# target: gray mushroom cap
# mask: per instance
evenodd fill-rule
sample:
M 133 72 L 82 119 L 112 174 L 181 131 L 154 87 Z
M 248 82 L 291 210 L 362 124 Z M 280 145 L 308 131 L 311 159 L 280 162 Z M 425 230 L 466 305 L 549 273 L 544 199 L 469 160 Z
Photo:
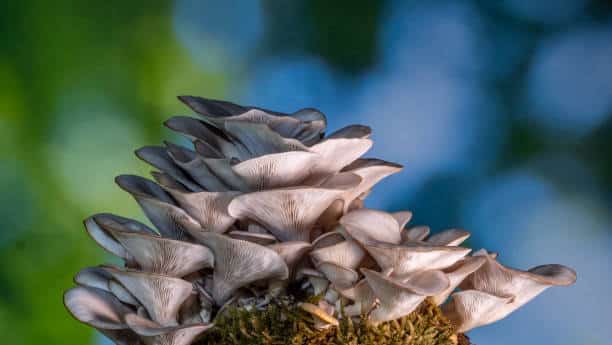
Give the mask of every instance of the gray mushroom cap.
M 288 278 L 288 268 L 284 260 L 276 251 L 257 244 L 242 240 L 232 239 L 226 236 L 210 232 L 202 235 L 201 242 L 212 250 L 215 258 L 215 262 L 213 278 L 213 298 L 218 305 L 223 305 L 237 289 L 255 281 L 266 279 L 278 279 L 283 280 Z
M 351 237 L 362 244 L 368 243 L 372 241 L 380 241 L 380 242 L 396 244 L 401 242 L 400 226 L 396 219 L 390 214 L 385 212 L 369 209 L 357 209 L 346 214 L 340 219 L 340 223 Z

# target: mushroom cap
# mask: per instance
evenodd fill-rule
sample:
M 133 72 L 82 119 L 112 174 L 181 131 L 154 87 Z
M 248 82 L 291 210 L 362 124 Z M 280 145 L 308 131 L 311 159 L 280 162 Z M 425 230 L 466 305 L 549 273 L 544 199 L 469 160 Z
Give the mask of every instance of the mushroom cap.
M 288 268 L 282 257 L 275 251 L 258 244 L 242 240 L 235 239 L 219 234 L 210 232 L 202 234 L 201 242 L 212 250 L 215 258 L 215 262 L 213 278 L 213 298 L 218 305 L 223 305 L 237 289 L 253 282 L 265 279 L 278 279 L 283 280 L 288 278 Z
M 273 244 L 277 242 L 276 238 L 272 235 L 268 233 L 261 233 L 249 231 L 241 231 L 235 230 L 228 233 L 231 238 L 248 241 L 262 245 L 269 245 Z
M 339 265 L 333 262 L 321 262 L 315 267 L 324 274 L 327 279 L 335 286 L 339 288 L 345 289 L 350 287 L 355 284 L 359 277 L 358 273 L 354 270 L 350 268 Z
M 340 219 L 340 223 L 351 237 L 362 244 L 373 241 L 377 241 L 395 244 L 400 243 L 401 239 L 399 224 L 395 218 L 391 214 L 376 210 L 366 208 L 354 210 L 346 214 Z
M 206 324 L 191 324 L 176 326 L 164 327 L 153 321 L 152 321 L 133 313 L 126 315 L 126 322 L 130 329 L 142 337 L 145 343 L 153 345 L 191 345 L 201 334 L 214 326 L 212 323 Z
M 514 296 L 496 296 L 482 291 L 474 290 L 466 290 L 453 293 L 451 300 L 442 306 L 443 313 L 457 328 L 457 332 L 464 333 L 474 328 L 492 323 L 499 320 L 505 316 L 500 312 L 513 300 Z
M 92 287 L 78 286 L 67 291 L 64 295 L 64 304 L 74 318 L 81 322 L 98 329 L 115 330 L 119 330 L 126 329 L 124 316 L 132 311 L 122 304 L 117 298 L 107 291 Z
M 250 219 L 262 225 L 282 241 L 309 241 L 313 227 L 319 217 L 342 192 L 342 190 L 310 187 L 299 187 L 297 188 L 289 188 L 269 190 L 244 194 L 233 199 L 228 208 L 229 214 L 238 219 Z
M 433 296 L 445 290 L 449 285 L 448 279 L 444 273 L 438 270 L 421 271 L 413 274 L 405 282 L 400 282 L 382 273 L 363 268 L 361 270 L 374 293 L 381 304 L 370 313 L 370 318 L 372 322 L 377 323 L 396 319 L 409 314 L 428 296 Z
M 430 228 L 427 226 L 416 226 L 405 230 L 401 232 L 401 244 L 410 244 L 410 243 L 423 241 L 430 233 Z
M 173 326 L 177 325 L 178 312 L 181 306 L 190 295 L 193 290 L 192 284 L 184 280 L 157 274 L 134 271 L 125 271 L 111 267 L 104 267 L 113 277 L 118 282 L 132 295 L 136 298 L 145 309 L 154 321 L 165 326 Z
M 434 296 L 433 301 L 438 305 L 444 303 L 448 297 L 466 277 L 478 269 L 484 264 L 485 260 L 483 257 L 475 256 L 470 256 L 460 260 L 453 265 L 443 270 L 449 280 L 450 284 L 446 290 Z
M 402 233 L 404 232 L 403 230 L 408 223 L 409 223 L 413 216 L 412 212 L 408 211 L 399 211 L 397 212 L 390 213 L 395 219 L 398 223 Z
M 460 259 L 464 257 L 470 252 L 469 248 L 439 246 L 421 245 L 396 245 L 379 242 L 371 242 L 364 245 L 368 252 L 376 261 L 383 270 L 389 269 L 393 269 L 393 274 L 397 276 L 402 277 L 424 269 L 435 270 L 447 268 Z
M 310 254 L 314 264 L 316 265 L 321 262 L 332 262 L 341 266 L 347 267 L 352 269 L 356 269 L 362 261 L 366 255 L 366 253 L 358 243 L 352 239 L 350 240 L 345 240 L 333 245 L 313 250 Z
M 466 231 L 461 229 L 449 229 L 436 234 L 432 235 L 427 239 L 427 243 L 436 246 L 458 246 L 468 238 L 470 237 L 470 233 Z

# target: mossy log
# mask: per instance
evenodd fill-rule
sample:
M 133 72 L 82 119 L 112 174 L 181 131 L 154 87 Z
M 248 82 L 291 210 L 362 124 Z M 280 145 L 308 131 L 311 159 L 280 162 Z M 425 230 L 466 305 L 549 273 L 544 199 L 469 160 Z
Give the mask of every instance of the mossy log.
M 316 329 L 311 315 L 296 307 L 277 304 L 271 304 L 263 310 L 248 310 L 241 308 L 230 308 L 215 320 L 216 327 L 205 335 L 198 345 L 469 345 L 469 341 L 466 336 L 456 333 L 452 324 L 442 314 L 436 305 L 427 300 L 419 308 L 409 315 L 396 320 L 374 325 L 366 321 L 365 317 L 361 318 L 360 322 L 354 322 L 349 318 L 342 318 L 339 325 L 321 329 Z

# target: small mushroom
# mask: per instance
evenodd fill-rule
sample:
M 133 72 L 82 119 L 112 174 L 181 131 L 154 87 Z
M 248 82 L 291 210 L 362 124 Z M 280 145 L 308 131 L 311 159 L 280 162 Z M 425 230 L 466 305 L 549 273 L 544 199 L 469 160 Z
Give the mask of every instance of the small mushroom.
M 341 296 L 353 301 L 353 304 L 349 305 L 344 308 L 344 312 L 349 316 L 359 316 L 368 313 L 372 308 L 376 302 L 376 298 L 372 289 L 366 279 L 362 279 L 353 286 L 347 289 L 337 289 Z
M 408 211 L 399 211 L 397 212 L 390 213 L 395 219 L 398 223 L 400 227 L 402 234 L 405 227 L 410 221 L 411 220 L 413 215 L 412 212 Z
M 380 303 L 370 314 L 370 319 L 374 324 L 396 319 L 409 314 L 428 296 L 433 296 L 445 290 L 449 285 L 448 279 L 443 272 L 436 270 L 423 271 L 412 274 L 410 277 L 402 282 L 397 281 L 385 274 L 367 269 L 361 269 L 364 276 Z
M 321 157 L 317 162 L 313 169 L 319 175 L 330 175 L 338 172 L 357 159 L 370 149 L 372 145 L 372 140 L 365 138 L 352 138 L 342 137 L 341 134 L 334 137 L 329 137 L 310 147 L 311 151 L 319 154 Z
M 345 203 L 345 212 L 349 210 L 349 205 L 356 199 L 367 192 L 376 184 L 389 175 L 397 173 L 403 169 L 401 165 L 377 159 L 367 158 L 361 158 L 354 161 L 349 165 L 345 167 L 343 171 L 354 173 L 361 177 L 362 181 L 358 186 L 346 192 L 343 196 Z

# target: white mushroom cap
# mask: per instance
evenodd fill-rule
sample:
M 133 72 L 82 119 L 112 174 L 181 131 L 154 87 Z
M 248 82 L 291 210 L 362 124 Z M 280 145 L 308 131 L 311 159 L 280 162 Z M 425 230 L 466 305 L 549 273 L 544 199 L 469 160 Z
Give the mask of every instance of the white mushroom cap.
M 368 313 L 374 305 L 376 298 L 371 288 L 366 279 L 362 279 L 352 287 L 347 289 L 337 289 L 338 292 L 344 297 L 353 301 L 353 304 L 345 307 L 344 311 L 350 316 L 356 316 Z
M 288 278 L 288 268 L 282 257 L 273 250 L 257 244 L 242 240 L 232 239 L 226 236 L 211 232 L 202 234 L 201 242 L 212 250 L 215 258 L 215 263 L 213 279 L 213 298 L 218 305 L 222 305 L 237 289 L 255 281 L 266 279 L 278 279 L 282 280 Z
M 438 305 L 444 303 L 448 297 L 467 276 L 477 270 L 484 264 L 485 260 L 483 257 L 475 256 L 467 257 L 455 263 L 454 265 L 443 270 L 449 280 L 450 284 L 448 288 L 441 293 L 434 296 L 433 301 Z
M 395 218 L 398 223 L 402 233 L 404 232 L 403 230 L 408 223 L 409 223 L 413 216 L 412 212 L 408 211 L 397 211 L 399 212 L 394 212 L 390 214 Z
M 196 220 L 202 225 L 202 231 L 211 231 L 221 233 L 226 232 L 236 220 L 228 214 L 227 207 L 233 198 L 241 193 L 233 191 L 223 192 L 188 192 L 164 186 L 167 191 L 173 196 L 181 207 Z
M 341 289 L 345 289 L 350 287 L 354 285 L 357 281 L 359 277 L 358 273 L 354 270 L 348 267 L 345 267 L 332 262 L 321 262 L 315 267 L 324 274 L 327 279 L 335 286 Z
M 436 246 L 458 246 L 468 238 L 470 237 L 470 233 L 466 231 L 461 229 L 449 229 L 436 234 L 432 235 L 427 239 L 427 243 Z
M 457 328 L 457 332 L 464 333 L 474 328 L 489 324 L 501 319 L 500 313 L 506 306 L 512 302 L 514 296 L 497 296 L 476 290 L 465 290 L 453 294 L 451 300 L 442 306 L 443 313 Z
M 469 302 L 473 307 L 469 311 L 474 315 L 461 315 L 460 320 L 467 320 L 466 323 L 482 325 L 500 320 L 535 297 L 550 286 L 564 286 L 573 284 L 576 280 L 576 273 L 570 268 L 560 265 L 548 265 L 538 266 L 526 271 L 521 271 L 503 266 L 490 255 L 484 255 L 477 256 L 485 259 L 485 263 L 458 285 L 464 292 L 474 290 L 485 293 L 468 296 L 475 299 Z M 508 301 L 494 308 L 490 307 L 491 301 L 482 299 L 490 295 L 499 298 L 513 297 Z M 461 308 L 457 307 L 455 312 L 461 312 Z M 475 321 L 476 317 L 484 319 Z
M 184 280 L 180 279 L 156 274 L 131 271 L 123 271 L 115 268 L 107 267 L 105 269 L 132 295 L 140 302 L 154 321 L 165 326 L 172 326 L 177 325 L 177 318 L 180 307 L 193 291 L 192 284 Z
M 258 191 L 268 189 L 287 187 L 298 185 L 310 176 L 311 168 L 320 158 L 319 154 L 305 151 L 289 151 L 258 157 L 241 162 L 232 167 L 235 173 L 243 179 L 250 190 Z
M 323 176 L 332 174 L 338 172 L 345 167 L 357 159 L 370 149 L 372 145 L 372 140 L 365 138 L 360 138 L 340 137 L 341 133 L 337 136 L 333 137 L 331 136 L 316 144 L 310 147 L 310 150 L 317 153 L 321 156 L 313 170 Z
M 289 242 L 284 242 L 268 245 L 268 247 L 278 253 L 285 262 L 292 273 L 296 266 L 312 248 L 312 246 L 310 243 L 302 241 L 287 241 Z
M 366 255 L 365 251 L 355 240 L 345 240 L 336 244 L 314 250 L 310 254 L 315 266 L 319 263 L 324 262 L 332 262 L 341 266 L 347 267 L 352 269 L 356 269 L 362 261 Z
M 401 239 L 399 223 L 391 214 L 377 210 L 367 209 L 358 209 L 350 212 L 345 215 L 340 219 L 340 223 L 352 238 L 363 244 L 373 241 L 378 241 L 395 244 L 400 243 Z
M 356 174 L 362 178 L 361 183 L 356 187 L 348 191 L 343 195 L 345 210 L 348 211 L 351 202 L 367 192 L 376 184 L 389 175 L 397 173 L 401 171 L 403 167 L 399 164 L 388 162 L 379 159 L 361 158 L 356 160 L 344 168 L 344 171 L 350 172 Z
M 393 274 L 399 277 L 403 277 L 414 272 L 426 269 L 433 270 L 444 269 L 454 264 L 455 262 L 464 257 L 470 252 L 469 248 L 439 246 L 421 245 L 397 245 L 378 242 L 371 242 L 364 245 L 368 252 L 376 261 L 383 270 L 389 269 L 393 269 Z
M 428 296 L 433 296 L 445 290 L 449 285 L 448 279 L 444 273 L 437 270 L 423 271 L 415 273 L 408 279 L 401 283 L 381 273 L 367 269 L 361 269 L 362 272 L 373 291 L 375 296 L 379 299 L 380 305 L 370 312 L 370 318 L 372 322 L 377 323 L 396 319 L 409 314 Z
M 126 316 L 126 322 L 131 329 L 140 336 L 146 345 L 190 345 L 204 332 L 214 326 L 214 324 L 193 324 L 177 326 L 164 327 L 155 322 L 134 314 L 130 314 Z
M 410 244 L 410 243 L 423 241 L 430 233 L 430 228 L 427 226 L 416 226 L 405 230 L 401 232 L 401 244 Z
M 200 245 L 182 241 L 161 238 L 156 236 L 134 233 L 118 231 L 112 231 L 113 235 L 127 250 L 141 269 L 147 272 L 157 273 L 174 277 L 183 277 L 202 268 L 212 267 L 214 262 L 213 254 L 207 247 Z
M 309 241 L 313 227 L 319 217 L 342 192 L 342 190 L 306 187 L 298 188 L 290 188 L 270 190 L 244 194 L 235 198 L 228 206 L 229 214 L 238 219 L 250 219 L 262 225 L 283 242 L 296 240 Z

